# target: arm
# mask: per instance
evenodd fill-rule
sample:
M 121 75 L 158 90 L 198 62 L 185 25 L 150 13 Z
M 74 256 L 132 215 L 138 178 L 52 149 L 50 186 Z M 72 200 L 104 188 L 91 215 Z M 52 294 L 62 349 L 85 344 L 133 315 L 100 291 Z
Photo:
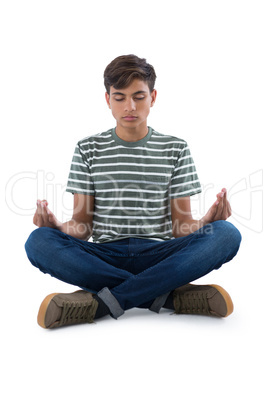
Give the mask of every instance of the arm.
M 213 222 L 219 220 L 226 220 L 231 214 L 231 208 L 229 203 L 227 199 L 227 193 L 226 189 L 222 189 L 222 191 L 217 194 L 217 199 L 208 211 L 204 217 L 199 220 L 193 219 L 191 211 L 190 201 L 190 197 L 177 198 L 171 200 L 171 205 L 172 227 L 173 236 L 176 237 L 186 236 L 191 233 L 199 229 L 205 225 Z
M 82 240 L 88 240 L 92 233 L 92 226 L 94 206 L 94 196 L 90 196 L 81 194 L 74 194 L 74 201 L 73 214 L 72 219 L 62 224 L 50 210 L 49 210 L 47 201 L 45 200 L 42 201 L 38 200 L 37 203 L 37 208 L 33 220 L 34 224 L 39 227 L 50 227 L 61 231 L 67 234 Z

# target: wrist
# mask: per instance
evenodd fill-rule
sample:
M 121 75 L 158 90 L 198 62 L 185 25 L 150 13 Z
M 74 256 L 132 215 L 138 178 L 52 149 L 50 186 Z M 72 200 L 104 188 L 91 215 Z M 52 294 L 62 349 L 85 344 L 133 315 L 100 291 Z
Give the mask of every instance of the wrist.
M 79 239 L 83 240 L 87 240 L 91 235 L 91 225 L 88 224 L 83 222 L 79 222 L 74 219 L 72 219 L 62 224 L 59 228 L 59 230 L 67 234 Z
M 211 223 L 211 221 L 205 216 L 203 217 L 199 220 L 200 224 L 200 227 L 202 227 L 206 225 Z

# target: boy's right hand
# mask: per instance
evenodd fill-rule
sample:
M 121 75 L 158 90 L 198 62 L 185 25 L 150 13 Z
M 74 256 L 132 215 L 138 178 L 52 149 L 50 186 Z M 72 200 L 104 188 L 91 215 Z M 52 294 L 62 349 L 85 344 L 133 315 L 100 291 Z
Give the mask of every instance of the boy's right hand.
M 33 218 L 33 222 L 36 226 L 41 227 L 48 227 L 52 228 L 59 229 L 62 224 L 58 221 L 56 217 L 48 208 L 48 202 L 45 200 L 37 200 L 37 208 L 35 214 Z

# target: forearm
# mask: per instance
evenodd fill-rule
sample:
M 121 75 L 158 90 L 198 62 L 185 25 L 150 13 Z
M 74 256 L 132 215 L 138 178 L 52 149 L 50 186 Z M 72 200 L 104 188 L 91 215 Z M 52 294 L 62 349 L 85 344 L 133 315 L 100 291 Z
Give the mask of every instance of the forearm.
M 174 222 L 172 222 L 172 231 L 173 235 L 175 238 L 179 237 L 183 237 L 188 235 L 198 230 L 208 223 L 204 218 L 203 218 L 199 220 L 189 219 L 182 221 L 177 220 Z
M 86 203 L 79 205 L 79 199 L 80 198 L 76 197 L 74 211 L 76 211 L 76 217 L 73 213 L 72 219 L 64 223 L 60 222 L 48 207 L 48 202 L 45 200 L 41 201 L 37 199 L 37 209 L 33 218 L 33 222 L 36 226 L 41 227 L 48 227 L 56 229 L 62 232 L 79 239 L 85 241 L 89 239 L 92 233 L 93 211 L 93 205 L 91 209 L 89 214 Z M 91 198 L 91 204 L 94 204 Z
M 192 233 L 206 225 L 219 220 L 224 220 L 228 219 L 231 215 L 231 209 L 230 204 L 227 199 L 227 192 L 224 187 L 221 192 L 217 194 L 217 198 L 216 200 L 206 214 L 200 220 L 196 220 L 192 219 L 192 216 L 190 204 L 190 197 L 172 199 L 171 202 L 172 229 L 173 237 L 181 237 L 186 236 Z
M 58 228 L 60 231 L 76 238 L 82 240 L 88 240 L 91 236 L 92 232 L 92 228 L 90 224 L 76 221 L 75 219 L 71 219 L 71 220 L 61 224 Z

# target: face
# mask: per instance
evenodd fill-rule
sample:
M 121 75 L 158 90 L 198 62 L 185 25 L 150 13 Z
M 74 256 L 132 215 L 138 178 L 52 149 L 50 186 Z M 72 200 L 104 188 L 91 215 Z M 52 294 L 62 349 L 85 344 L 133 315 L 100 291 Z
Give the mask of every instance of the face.
M 127 87 L 123 89 L 115 89 L 112 85 L 110 88 L 110 94 L 105 94 L 107 103 L 112 112 L 113 115 L 116 120 L 118 125 L 126 129 L 137 128 L 141 125 L 147 127 L 147 118 L 150 112 L 150 109 L 155 102 L 156 96 L 156 90 L 152 90 L 151 94 L 147 83 L 141 80 L 136 79 Z

